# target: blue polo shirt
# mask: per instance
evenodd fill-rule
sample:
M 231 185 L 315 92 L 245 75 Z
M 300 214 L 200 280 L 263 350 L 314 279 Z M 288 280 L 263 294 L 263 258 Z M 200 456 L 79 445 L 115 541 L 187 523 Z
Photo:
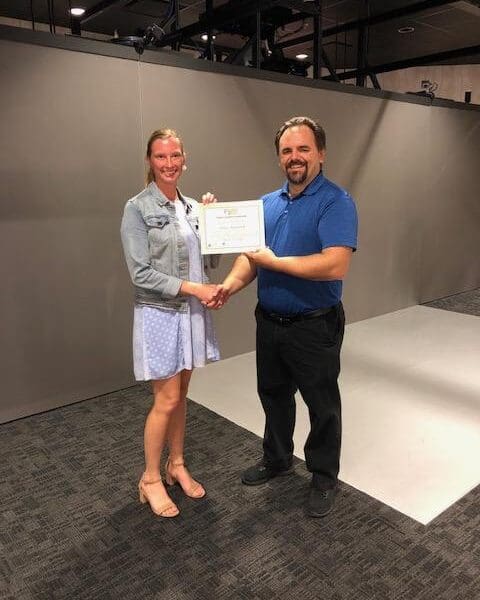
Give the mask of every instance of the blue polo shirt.
M 266 243 L 277 256 L 303 256 L 318 253 L 329 247 L 344 246 L 356 249 L 357 241 L 357 215 L 354 201 L 346 191 L 327 179 L 320 173 L 303 191 L 299 196 L 290 199 L 287 181 L 281 189 L 266 195 L 262 198 L 264 210 Z M 258 267 L 258 297 L 260 306 L 267 311 L 285 315 L 302 313 L 332 306 L 340 302 L 342 291 L 342 281 L 313 281 Z

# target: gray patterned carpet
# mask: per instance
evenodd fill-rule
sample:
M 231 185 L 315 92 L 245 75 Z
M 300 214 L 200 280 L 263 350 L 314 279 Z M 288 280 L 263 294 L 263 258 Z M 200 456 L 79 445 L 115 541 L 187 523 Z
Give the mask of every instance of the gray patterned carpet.
M 425 303 L 425 306 L 447 310 L 478 316 L 480 316 L 480 289 L 470 291 L 461 293 L 451 296 Z
M 334 512 L 324 520 L 306 519 L 302 509 L 309 479 L 302 462 L 298 462 L 293 476 L 272 481 L 265 487 L 249 488 L 238 482 L 241 470 L 259 455 L 259 438 L 190 401 L 187 456 L 192 470 L 205 484 L 209 497 L 200 501 L 187 500 L 176 487 L 172 494 L 183 512 L 177 519 L 154 518 L 147 506 L 139 505 L 135 487 L 142 467 L 141 435 L 144 417 L 151 401 L 148 389 L 139 386 L 0 426 L 0 599 L 5 600 L 135 600 L 139 599 L 192 600 L 238 599 L 253 600 L 290 599 L 315 600 L 473 600 L 479 599 L 480 548 L 479 487 L 425 527 L 344 484 Z

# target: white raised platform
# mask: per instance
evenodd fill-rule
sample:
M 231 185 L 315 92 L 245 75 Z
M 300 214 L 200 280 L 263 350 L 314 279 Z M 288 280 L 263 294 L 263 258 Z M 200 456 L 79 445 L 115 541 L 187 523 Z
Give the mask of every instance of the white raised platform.
M 341 387 L 343 404 L 343 443 L 340 479 L 420 522 L 426 524 L 480 483 L 480 318 L 421 306 L 416 306 L 347 326 L 342 355 Z M 258 435 L 263 436 L 264 417 L 256 392 L 255 353 L 247 353 L 195 371 L 188 394 L 191 399 Z M 302 399 L 298 396 L 294 454 L 303 459 L 303 444 L 309 429 L 308 414 Z

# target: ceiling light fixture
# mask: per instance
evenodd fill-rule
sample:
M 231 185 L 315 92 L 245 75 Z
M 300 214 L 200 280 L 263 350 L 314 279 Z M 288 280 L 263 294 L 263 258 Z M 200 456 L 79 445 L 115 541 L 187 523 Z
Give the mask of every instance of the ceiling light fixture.
M 81 16 L 85 13 L 85 9 L 83 8 L 78 7 L 76 8 L 71 8 L 70 11 L 71 15 L 76 16 Z
M 308 58 L 308 54 L 302 53 L 296 55 L 296 59 L 300 60 L 304 60 Z
M 413 33 L 415 30 L 416 29 L 412 26 L 403 26 L 405 27 L 401 27 L 398 29 L 398 33 L 403 34 Z
M 204 41 L 208 41 L 208 34 L 202 34 L 201 39 Z M 215 41 L 216 37 L 217 36 L 213 35 L 211 37 L 213 41 L 214 39 Z

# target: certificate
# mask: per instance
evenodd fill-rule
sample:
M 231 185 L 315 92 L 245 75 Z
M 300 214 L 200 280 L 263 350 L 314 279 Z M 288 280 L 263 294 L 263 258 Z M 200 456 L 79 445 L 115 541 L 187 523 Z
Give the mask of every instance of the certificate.
M 252 200 L 250 201 L 224 202 L 217 202 L 204 205 L 200 205 L 199 222 L 200 227 L 201 253 L 206 254 L 238 253 L 257 250 L 265 247 L 265 238 L 263 204 L 262 200 Z

